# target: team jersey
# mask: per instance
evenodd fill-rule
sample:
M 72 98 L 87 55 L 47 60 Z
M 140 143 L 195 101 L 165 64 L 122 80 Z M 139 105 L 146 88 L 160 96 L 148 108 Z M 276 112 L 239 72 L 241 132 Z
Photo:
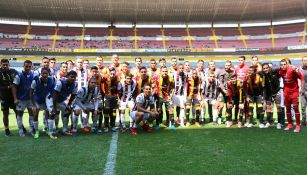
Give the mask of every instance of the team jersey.
M 142 108 L 146 109 L 150 107 L 153 108 L 154 104 L 154 97 L 152 96 L 145 97 L 144 93 L 139 94 L 136 98 L 136 102 L 135 105 L 132 110 L 133 111 L 137 111 L 137 104 L 139 104 L 143 107 Z
M 33 71 L 34 76 L 40 76 L 41 74 L 42 67 L 39 67 L 39 68 Z M 51 75 L 51 70 L 52 69 L 48 68 L 49 75 Z
M 171 92 L 174 88 L 174 82 L 172 77 L 168 76 L 164 78 L 162 76 L 158 76 L 155 80 L 155 83 L 154 88 L 157 93 L 157 95 L 161 98 L 166 100 L 170 100 L 171 94 Z
M 266 73 L 261 74 L 263 75 L 264 87 L 264 96 L 265 96 L 267 100 L 273 95 L 278 93 L 280 89 L 280 84 L 279 69 L 272 69 L 269 73 L 265 74 Z
M 120 82 L 120 78 L 117 76 L 116 76 L 112 79 L 108 76 L 104 77 L 103 77 L 101 82 L 101 86 L 102 92 L 104 95 L 111 96 L 118 96 L 119 93 L 118 89 L 117 89 Z
M 301 79 L 299 80 L 304 81 L 304 77 L 300 71 L 295 67 L 291 65 L 289 66 L 288 66 L 286 70 L 279 70 L 279 75 L 282 77 L 284 86 L 284 94 L 291 93 L 298 93 L 299 91 L 299 84 L 298 79 Z
M 168 71 L 169 76 L 175 76 L 173 75 L 177 73 L 177 67 L 176 69 L 172 67 L 170 67 L 169 66 Z
M 131 100 L 135 98 L 135 94 L 136 84 L 134 80 L 132 80 L 131 84 L 128 84 L 123 80 L 118 84 L 117 89 L 119 92 L 119 97 L 122 102 L 126 102 Z
M 67 74 L 67 72 L 65 73 L 61 71 L 58 71 L 55 76 L 56 78 L 56 79 L 60 80 L 64 80 L 66 78 Z
M 11 98 L 12 100 L 12 94 L 11 89 L 10 89 L 7 87 L 13 84 L 14 77 L 19 73 L 14 69 L 10 69 L 6 71 L 3 71 L 1 68 L 0 71 L 0 98 L 4 100 L 10 99 Z
M 13 83 L 14 84 L 16 85 L 17 89 L 17 99 L 20 100 L 28 100 L 30 99 L 29 94 L 30 89 L 32 81 L 33 81 L 34 76 L 32 72 L 29 72 L 29 74 L 24 74 L 24 72 L 19 72 L 15 77 Z
M 242 66 L 238 65 L 235 69 L 235 74 L 237 75 L 237 79 L 242 81 L 243 83 L 246 79 L 247 74 L 248 76 L 249 66 L 245 64 Z
M 174 76 L 174 80 L 173 78 L 174 82 L 175 90 L 175 95 L 179 95 L 181 96 L 186 95 L 183 93 L 185 93 L 184 89 L 186 85 L 188 76 L 183 73 L 179 75 L 179 73 L 175 73 Z
M 130 73 L 135 77 L 139 75 L 139 73 L 140 69 L 136 67 L 135 67 L 131 69 Z
M 76 67 L 73 70 L 77 72 L 77 78 L 76 76 L 77 86 L 79 90 L 80 88 L 88 85 L 88 71 L 85 69 L 84 68 L 80 69 Z
M 200 78 L 198 77 L 194 79 L 191 77 L 189 77 L 187 82 L 186 84 L 187 98 L 192 99 L 196 99 L 198 98 L 200 94 L 199 95 L 201 88 L 201 86 L 202 82 Z
M 71 94 L 77 94 L 77 89 L 78 87 L 77 82 L 73 82 L 70 86 L 68 83 L 66 78 L 65 80 L 57 80 L 54 90 L 50 92 L 49 97 L 49 98 L 53 96 L 54 91 L 58 92 L 59 94 L 58 98 L 56 99 L 58 103 L 64 102 Z
M 99 95 L 99 91 L 97 87 L 96 87 L 90 91 L 88 87 L 83 87 L 77 91 L 77 95 L 75 99 L 74 103 L 81 107 L 83 109 L 85 109 L 85 104 L 94 104 L 94 109 L 97 110 L 98 110 L 99 101 L 98 99 Z
M 136 87 L 136 94 L 139 94 L 143 92 L 143 88 L 145 84 L 149 84 L 152 88 L 154 81 L 155 80 L 151 79 L 148 75 L 146 79 L 143 79 L 139 76 L 138 76 L 134 78 L 135 81 L 137 86 Z
M 263 95 L 263 91 L 264 83 L 263 79 L 261 78 L 259 74 L 256 73 L 254 76 L 248 75 L 246 80 L 245 89 L 247 94 L 252 96 L 256 96 Z
M 301 67 L 300 70 L 302 73 L 305 81 L 307 78 L 307 68 Z M 307 90 L 307 83 L 305 83 L 305 87 L 302 87 L 302 89 L 305 93 Z
M 156 68 L 156 70 L 152 70 L 150 67 L 148 70 L 148 76 L 153 79 L 155 77 L 158 75 L 157 70 Z
M 239 103 L 243 103 L 243 86 L 242 81 L 238 80 L 237 79 L 236 83 L 227 82 L 227 93 L 229 97 L 229 102 L 232 103 L 232 101 L 234 98 L 239 100 Z
M 219 95 L 219 91 L 220 85 L 218 81 L 216 79 L 211 82 L 208 81 L 208 79 L 204 81 L 202 85 L 202 93 L 204 98 L 206 99 L 213 100 L 217 99 L 218 95 Z
M 31 89 L 33 89 L 34 93 L 34 99 L 36 103 L 41 104 L 45 103 L 46 95 L 47 97 L 48 93 L 54 89 L 56 83 L 56 79 L 53 77 L 49 76 L 47 80 L 45 83 L 41 81 L 40 77 L 36 76 L 33 80 L 31 85 Z

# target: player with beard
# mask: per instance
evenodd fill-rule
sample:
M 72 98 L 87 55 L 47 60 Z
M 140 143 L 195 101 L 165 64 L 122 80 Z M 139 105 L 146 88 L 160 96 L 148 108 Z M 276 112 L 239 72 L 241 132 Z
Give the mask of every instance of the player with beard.
M 137 130 L 137 126 L 141 121 L 143 122 L 142 127 L 144 131 L 148 132 L 152 132 L 152 128 L 150 127 L 149 127 L 148 123 L 150 123 L 154 120 L 158 118 L 158 114 L 159 115 L 157 111 L 155 111 L 154 103 L 154 99 L 152 95 L 151 94 L 151 85 L 145 84 L 143 88 L 143 92 L 136 97 L 136 103 L 130 113 L 130 119 L 131 117 L 133 123 L 131 129 L 130 127 L 131 133 L 132 135 L 136 135 L 138 134 Z
M 23 70 L 16 75 L 13 82 L 12 91 L 14 102 L 16 106 L 17 116 L 17 123 L 19 131 L 19 135 L 24 138 L 25 134 L 23 128 L 23 123 L 22 119 L 24 112 L 25 108 L 27 108 L 29 115 L 29 123 L 30 129 L 29 133 L 33 135 L 33 117 L 32 102 L 31 104 L 29 93 L 30 95 L 30 89 L 32 81 L 34 77 L 33 73 L 31 71 L 32 67 L 32 63 L 30 60 L 28 60 L 24 61 L 24 63 Z
M 193 109 L 195 110 L 196 117 L 196 121 L 193 114 L 192 124 L 195 124 L 196 127 L 200 127 L 200 119 L 199 121 L 200 113 L 200 108 L 201 110 L 200 103 L 200 98 L 201 80 L 199 76 L 198 78 L 197 71 L 194 69 L 193 68 L 191 77 L 188 78 L 188 81 L 186 85 L 187 96 L 187 100 L 185 104 L 185 105 L 186 125 L 184 126 L 189 127 L 190 125 L 189 118 L 190 114 L 190 110 Z
M 9 66 L 9 60 L 5 59 L 1 59 L 0 78 L 0 93 L 1 109 L 3 113 L 3 122 L 5 130 L 5 136 L 11 136 L 11 133 L 9 129 L 9 109 L 13 109 L 16 115 L 17 115 L 17 111 L 15 110 L 16 106 L 15 106 L 13 98 L 12 91 L 13 82 L 14 78 L 18 73 L 15 69 L 11 69 Z
M 86 116 L 83 120 L 84 124 L 88 123 L 88 121 L 84 121 L 89 118 L 87 117 L 91 112 L 92 114 L 92 128 L 91 128 L 93 133 L 97 133 L 97 122 L 98 112 L 99 98 L 98 100 L 99 94 L 99 90 L 97 87 L 97 81 L 95 77 L 90 78 L 90 79 L 87 87 L 82 87 L 82 88 L 78 90 L 76 97 L 73 103 L 73 117 L 72 124 L 73 122 L 73 127 L 72 131 L 73 135 L 76 135 L 77 133 L 78 117 L 81 113 L 82 110 Z
M 116 75 L 116 69 L 114 68 L 110 68 L 109 73 L 109 74 L 104 76 L 101 82 L 102 95 L 104 100 L 103 112 L 104 114 L 104 132 L 109 132 L 109 128 L 111 127 L 112 132 L 116 132 L 115 124 L 116 114 L 117 109 L 118 111 L 119 99 L 119 92 L 117 88 L 120 82 L 120 77 Z M 99 119 L 99 126 L 101 129 L 101 124 L 102 120 L 100 121 Z
M 288 124 L 286 128 L 283 130 L 291 130 L 293 127 L 291 115 L 291 105 L 293 105 L 293 108 L 295 112 L 296 127 L 294 131 L 295 132 L 300 132 L 301 129 L 300 124 L 300 115 L 298 107 L 299 107 L 299 96 L 302 92 L 303 88 L 300 89 L 299 87 L 305 87 L 304 77 L 302 73 L 295 67 L 291 65 L 287 64 L 287 63 L 286 59 L 282 59 L 280 62 L 280 66 L 279 75 L 282 77 L 284 85 L 284 101 L 286 108 L 286 112 Z
M 151 59 L 150 62 L 150 66 L 148 70 L 148 76 L 151 78 L 155 78 L 153 77 L 157 76 L 157 66 L 156 68 L 157 63 L 156 63 L 155 59 Z
M 181 127 L 184 127 L 185 110 L 186 94 L 185 90 L 184 90 L 186 86 L 188 76 L 184 73 L 184 67 L 181 63 L 180 65 L 179 63 L 177 71 L 174 75 L 174 79 L 173 77 L 174 83 L 174 94 L 172 97 L 172 102 L 176 107 L 177 119 L 177 123 L 179 123 Z
M 178 60 L 176 57 L 173 57 L 171 60 L 171 67 L 169 67 L 168 72 L 169 70 L 169 75 L 172 76 L 177 72 Z
M 175 129 L 174 116 L 174 109 L 172 104 L 171 101 L 173 95 L 174 89 L 174 82 L 172 77 L 168 75 L 168 70 L 166 66 L 165 66 L 161 68 L 162 71 L 160 76 L 158 76 L 155 80 L 155 86 L 154 88 L 157 93 L 157 95 L 159 98 L 157 102 L 157 110 L 159 114 L 159 116 L 157 120 L 156 121 L 158 127 L 162 127 L 163 125 L 163 115 L 162 106 L 165 105 L 167 119 L 166 120 L 167 124 L 171 129 Z
M 245 125 L 248 127 L 253 127 L 253 121 L 254 109 L 256 106 L 256 114 L 259 115 L 259 128 L 265 128 L 264 121 L 263 99 L 264 82 L 260 75 L 256 72 L 256 70 L 254 66 L 250 66 L 249 68 L 249 72 L 246 78 L 245 90 L 246 92 L 246 99 L 248 106 L 248 118 L 246 118 L 246 121 L 249 120 Z
M 285 121 L 284 113 L 282 112 L 281 105 L 281 98 L 280 83 L 279 68 L 271 68 L 269 64 L 267 63 L 263 63 L 265 64 L 262 64 L 263 71 L 262 72 L 264 83 L 264 94 L 265 106 L 267 118 L 267 122 L 265 126 L 265 128 L 267 128 L 272 124 L 274 123 L 273 118 L 273 113 L 274 103 L 276 104 L 277 110 L 278 121 L 277 125 L 277 129 L 281 129 L 281 128 Z
M 233 106 L 238 106 L 235 108 L 239 108 L 238 113 L 235 113 L 235 115 L 239 114 L 239 117 L 238 128 L 241 128 L 242 126 L 244 110 L 244 97 L 243 99 L 244 94 L 242 81 L 238 80 L 237 81 L 237 76 L 236 74 L 232 74 L 230 75 L 230 79 L 227 83 L 227 94 L 229 98 L 226 105 L 226 111 L 227 121 L 226 125 L 227 127 L 231 127 L 232 125 L 232 112 Z
M 65 135 L 71 135 L 71 134 L 68 130 L 68 118 L 71 112 L 71 105 L 77 93 L 77 83 L 75 82 L 77 74 L 75 71 L 69 71 L 67 75 L 67 79 L 63 80 L 59 80 L 57 81 L 54 89 L 48 95 L 46 101 L 47 108 L 50 114 L 48 120 L 48 133 L 51 139 L 57 139 L 57 137 L 55 134 L 54 125 L 54 121 L 55 115 L 59 115 L 60 110 L 61 114 L 63 126 L 62 133 Z

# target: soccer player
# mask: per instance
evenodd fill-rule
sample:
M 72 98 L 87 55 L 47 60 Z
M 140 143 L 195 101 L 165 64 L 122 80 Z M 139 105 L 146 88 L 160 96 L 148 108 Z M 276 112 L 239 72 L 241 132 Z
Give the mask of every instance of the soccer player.
M 34 128 L 33 130 L 35 140 L 39 138 L 38 119 L 39 111 L 42 110 L 47 110 L 46 103 L 46 98 L 49 92 L 53 90 L 55 86 L 56 82 L 55 78 L 51 76 L 49 76 L 49 69 L 47 68 L 42 68 L 40 74 L 41 72 L 40 76 L 35 76 L 32 82 L 30 92 L 30 98 L 32 103 L 33 109 L 32 107 L 33 111 L 34 118 L 33 123 Z M 45 115 L 45 117 L 48 118 L 48 111 Z
M 119 92 L 119 97 L 120 101 L 119 104 L 120 120 L 121 126 L 120 124 L 121 130 L 122 132 L 126 132 L 127 130 L 125 122 L 125 109 L 126 111 L 127 107 L 135 105 L 134 104 L 134 102 L 133 102 L 136 96 L 135 91 L 136 87 L 136 83 L 135 82 L 132 78 L 133 77 L 132 74 L 128 73 L 129 74 L 125 75 L 125 79 L 121 81 L 118 85 L 117 89 Z
M 83 65 L 84 69 L 89 70 L 90 68 L 90 64 L 88 59 L 86 59 L 83 61 Z
M 50 92 L 46 100 L 46 103 L 48 110 L 50 113 L 48 120 L 49 133 L 48 131 L 48 133 L 51 139 L 57 139 L 57 137 L 54 132 L 54 118 L 56 114 L 57 116 L 61 110 L 62 123 L 63 121 L 63 127 L 62 131 L 64 135 L 71 135 L 71 134 L 68 130 L 68 116 L 70 115 L 71 111 L 71 105 L 77 93 L 77 83 L 75 82 L 77 74 L 75 71 L 69 71 L 67 75 L 67 79 L 63 80 L 58 80 L 55 87 L 53 91 Z
M 174 82 L 174 86 L 175 86 L 174 90 L 174 94 L 172 97 L 172 102 L 176 107 L 177 119 L 177 123 L 180 123 L 180 127 L 184 127 L 185 109 L 186 95 L 184 90 L 186 86 L 188 76 L 184 73 L 184 65 L 180 64 L 179 63 L 177 71 L 174 75 L 174 79 L 173 77 Z
M 252 65 L 256 70 L 257 73 L 262 71 L 262 66 L 259 62 L 258 56 L 252 56 Z
M 104 112 L 104 132 L 109 132 L 109 128 L 111 127 L 112 132 L 116 132 L 115 124 L 116 114 L 117 109 L 118 111 L 119 103 L 119 92 L 117 88 L 120 82 L 120 78 L 116 74 L 116 69 L 114 68 L 110 68 L 109 73 L 109 74 L 104 76 L 101 83 L 102 91 L 104 99 L 103 114 Z M 99 122 L 99 127 L 101 127 L 101 125 Z
M 39 76 L 41 73 L 41 69 L 43 68 L 47 68 L 50 74 L 51 71 L 49 67 L 49 64 L 50 62 L 48 57 L 43 57 L 41 61 L 41 67 L 34 71 L 34 75 L 35 75 Z
M 234 114 L 237 115 L 238 115 L 239 112 L 239 117 L 238 128 L 240 128 L 242 127 L 244 108 L 244 102 L 243 93 L 244 95 L 243 89 L 243 85 L 241 80 L 237 80 L 237 75 L 235 74 L 231 74 L 230 77 L 230 81 L 227 82 L 227 94 L 229 98 L 226 105 L 226 119 L 227 117 L 226 127 L 231 127 L 232 125 L 232 113 L 233 105 L 235 106 L 239 109 L 237 113 Z
M 171 60 L 171 67 L 169 69 L 169 73 L 173 74 L 174 73 L 177 71 L 177 67 L 178 61 L 176 57 L 173 57 Z
M 253 127 L 253 123 L 254 107 L 256 107 L 257 115 L 259 115 L 259 128 L 265 128 L 264 121 L 263 99 L 264 80 L 263 82 L 263 80 L 257 72 L 256 74 L 256 70 L 254 66 L 250 66 L 249 69 L 249 73 L 246 78 L 245 91 L 246 89 L 246 99 L 248 106 L 248 116 L 249 120 L 246 124 L 247 127 Z
M 85 116 L 81 116 L 83 117 L 83 124 L 85 127 L 88 123 L 88 117 L 92 112 L 92 128 L 91 128 L 93 133 L 97 133 L 97 122 L 98 112 L 99 98 L 98 100 L 99 95 L 99 91 L 97 87 L 97 81 L 95 77 L 91 77 L 89 81 L 87 87 L 82 87 L 82 88 L 78 90 L 77 95 L 73 103 L 73 121 L 72 119 L 73 127 L 72 131 L 73 135 L 77 135 L 78 116 L 80 115 L 82 111 L 84 112 Z
M 15 111 L 16 106 L 15 106 L 13 98 L 12 91 L 13 82 L 14 78 L 18 73 L 15 69 L 11 69 L 9 66 L 9 60 L 5 59 L 1 59 L 0 66 L 1 64 L 0 73 L 0 93 L 1 105 L 1 109 L 3 113 L 3 122 L 5 130 L 5 136 L 11 136 L 11 133 L 9 129 L 9 109 L 13 109 L 16 115 L 16 109 Z
M 221 116 L 218 116 L 218 107 L 219 107 L 216 102 L 219 92 L 220 85 L 216 79 L 215 76 L 215 72 L 211 71 L 208 74 L 208 76 L 202 85 L 202 94 L 201 92 L 202 99 L 205 103 L 206 104 L 202 106 L 208 105 L 208 110 L 209 116 L 212 116 L 212 120 L 214 123 L 212 124 L 219 125 L 221 124 Z
M 286 112 L 288 124 L 285 130 L 290 130 L 293 128 L 291 114 L 291 105 L 293 105 L 293 108 L 295 112 L 296 127 L 294 131 L 295 132 L 300 132 L 301 129 L 300 124 L 300 115 L 298 107 L 299 105 L 299 96 L 302 92 L 303 89 L 299 89 L 299 87 L 305 87 L 304 78 L 304 77 L 300 71 L 295 67 L 286 63 L 288 62 L 284 59 L 283 58 L 280 62 L 280 69 L 279 73 L 283 80 L 284 86 L 284 101 L 286 108 Z M 298 80 L 300 80 L 300 84 L 299 82 Z
M 60 69 L 59 70 L 56 74 L 56 78 L 59 80 L 62 80 L 66 78 L 68 70 L 68 66 L 66 62 L 62 62 L 60 65 Z
M 161 75 L 158 76 L 155 80 L 155 91 L 156 91 L 159 98 L 157 102 L 157 110 L 159 114 L 159 116 L 157 120 L 156 121 L 158 127 L 163 126 L 163 115 L 162 106 L 165 105 L 166 113 L 167 121 L 166 119 L 167 124 L 171 129 L 175 129 L 174 116 L 174 109 L 172 104 L 171 101 L 174 91 L 174 84 L 173 77 L 169 76 L 168 74 L 168 70 L 166 66 L 165 66 L 161 68 Z
M 142 66 L 142 58 L 141 57 L 137 57 L 136 59 L 135 57 L 135 67 L 131 69 L 131 73 L 134 77 L 137 76 Z
M 135 77 L 134 78 L 135 81 L 137 85 L 136 88 L 136 92 L 134 93 L 138 94 L 142 93 L 143 89 L 143 86 L 146 84 L 152 85 L 153 83 L 153 79 L 152 79 L 148 76 L 146 67 L 141 67 L 139 71 L 139 75 Z
M 56 59 L 54 58 L 50 58 L 49 60 L 49 64 L 50 74 L 51 76 L 55 76 L 56 72 L 57 72 L 56 63 Z
M 166 66 L 166 59 L 162 57 L 162 58 L 159 59 L 159 68 L 157 70 L 157 74 L 160 74 L 162 70 L 162 67 Z
M 154 104 L 154 99 L 152 95 L 151 94 L 151 85 L 147 85 L 146 83 L 143 88 L 143 93 L 139 94 L 136 98 L 136 103 L 131 112 L 130 113 L 130 118 L 131 116 L 133 122 L 133 126 L 130 128 L 131 132 L 132 135 L 136 135 L 138 134 L 137 130 L 137 126 L 142 120 L 143 122 L 142 127 L 144 131 L 148 132 L 152 132 L 152 128 L 149 127 L 148 123 L 152 122 L 153 120 L 157 119 L 158 115 L 159 115 L 157 111 L 155 111 Z
M 191 109 L 195 109 L 196 119 L 196 121 L 193 114 L 193 117 L 192 124 L 195 124 L 196 127 L 200 127 L 200 119 L 199 121 L 200 113 L 200 108 L 201 110 L 200 101 L 200 94 L 201 84 L 202 82 L 195 69 L 194 70 L 193 68 L 191 77 L 188 77 L 188 81 L 186 85 L 187 97 L 187 99 L 185 105 L 186 124 L 185 126 L 188 127 L 190 126 L 189 118 Z
M 79 57 L 76 61 L 76 67 L 73 69 L 76 73 L 77 71 L 77 77 L 76 81 L 77 79 L 78 89 L 80 89 L 82 87 L 87 86 L 88 74 L 88 72 L 85 68 L 84 70 L 83 64 L 83 60 L 80 58 Z
M 72 70 L 73 70 L 74 66 L 74 64 L 72 60 L 67 60 L 66 63 L 68 67 L 68 71 L 67 69 L 68 72 Z
M 239 63 L 235 69 L 235 72 L 237 76 L 237 80 L 240 80 L 242 85 L 245 84 L 246 78 L 247 74 L 248 76 L 249 66 L 245 64 L 246 58 L 245 56 L 240 56 L 239 59 Z M 244 106 L 245 114 L 246 119 L 248 116 L 248 105 L 246 100 L 244 100 L 245 102 Z M 237 121 L 237 116 L 239 109 L 237 105 L 235 107 L 235 121 Z M 245 98 L 244 96 L 243 98 Z
M 265 110 L 266 108 L 267 122 L 264 128 L 268 128 L 271 125 L 273 124 L 273 113 L 274 103 L 276 104 L 277 110 L 278 121 L 277 125 L 277 129 L 281 129 L 281 128 L 285 121 L 283 111 L 282 113 L 281 104 L 281 98 L 280 83 L 279 68 L 271 68 L 269 64 L 268 63 L 264 63 L 263 65 L 262 63 L 263 72 L 264 90 Z
M 192 72 L 191 73 L 191 69 L 190 62 L 189 61 L 185 61 L 184 66 L 184 74 L 185 72 L 186 76 L 190 76 Z
M 307 86 L 305 83 L 304 85 L 306 86 L 302 87 L 301 88 L 301 104 L 302 120 L 301 125 L 304 126 L 306 126 L 307 122 L 306 121 L 306 115 L 307 99 Z M 307 58 L 305 55 L 302 59 L 302 65 L 300 69 L 300 70 L 302 73 L 304 77 L 304 80 L 307 79 Z
M 119 58 L 117 54 L 113 54 L 112 57 L 112 64 L 107 65 L 107 68 L 111 69 L 109 68 L 114 67 L 116 70 L 116 72 L 119 72 L 120 70 Z
M 123 62 L 121 65 L 121 69 L 120 71 L 115 68 L 116 70 L 117 76 L 118 76 L 122 79 L 120 80 L 124 80 L 126 75 L 130 73 L 130 64 L 127 62 Z
M 29 94 L 30 92 L 30 88 L 32 81 L 34 77 L 33 73 L 31 71 L 32 67 L 32 63 L 29 59 L 24 62 L 23 70 L 16 75 L 13 82 L 14 86 L 12 86 L 12 91 L 14 102 L 16 106 L 17 114 L 17 123 L 19 131 L 19 135 L 24 138 L 25 134 L 23 128 L 23 123 L 22 119 L 25 108 L 27 108 L 29 115 L 29 123 L 30 129 L 29 133 L 33 135 L 33 116 L 32 103 L 31 103 Z
M 150 62 L 150 66 L 148 70 L 148 73 L 149 77 L 154 78 L 156 75 L 157 77 L 157 66 L 156 68 L 157 63 L 156 63 L 155 59 L 151 59 Z

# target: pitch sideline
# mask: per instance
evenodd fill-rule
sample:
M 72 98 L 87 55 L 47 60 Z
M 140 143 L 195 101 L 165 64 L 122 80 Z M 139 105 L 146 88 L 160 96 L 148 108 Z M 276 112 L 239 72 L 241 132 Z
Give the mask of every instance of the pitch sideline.
M 107 161 L 105 165 L 104 171 L 104 175 L 114 175 L 115 173 L 116 158 L 117 154 L 117 148 L 118 136 L 118 132 L 114 132 L 113 134 L 112 132 L 112 137 L 110 145 L 110 148 L 108 154 Z

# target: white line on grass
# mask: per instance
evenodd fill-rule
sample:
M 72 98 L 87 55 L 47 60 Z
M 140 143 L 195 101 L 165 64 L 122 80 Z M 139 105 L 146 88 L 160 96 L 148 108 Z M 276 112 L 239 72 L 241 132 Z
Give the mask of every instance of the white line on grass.
M 108 156 L 106 164 L 105 163 L 104 175 L 114 175 L 115 173 L 116 158 L 117 154 L 117 148 L 118 136 L 118 132 L 114 132 L 112 135 L 112 139 L 110 145 L 110 149 L 108 153 Z

